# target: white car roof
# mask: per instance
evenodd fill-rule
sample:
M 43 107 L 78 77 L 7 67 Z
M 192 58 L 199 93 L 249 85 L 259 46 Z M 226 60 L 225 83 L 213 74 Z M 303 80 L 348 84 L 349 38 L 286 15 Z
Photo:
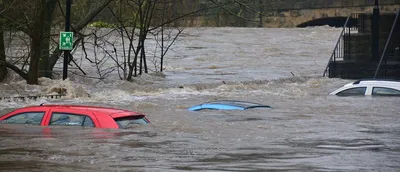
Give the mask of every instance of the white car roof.
M 365 86 L 365 87 L 369 86 L 378 87 L 383 87 L 394 88 L 400 90 L 400 81 L 398 80 L 376 80 L 373 79 L 369 80 L 360 80 L 350 83 L 349 83 L 338 89 L 330 93 L 331 95 L 333 94 L 337 94 L 337 93 L 349 88 L 360 87 Z
M 356 81 L 350 84 L 353 85 L 365 85 L 369 86 L 367 85 L 376 86 L 399 86 L 400 88 L 400 81 L 392 80 L 360 80 Z

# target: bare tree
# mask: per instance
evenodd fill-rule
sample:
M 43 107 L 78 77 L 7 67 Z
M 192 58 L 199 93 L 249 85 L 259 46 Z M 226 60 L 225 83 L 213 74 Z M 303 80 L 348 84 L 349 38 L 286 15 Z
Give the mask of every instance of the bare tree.
M 12 40 L 11 36 L 9 41 L 18 41 L 27 42 L 29 49 L 26 55 L 17 60 L 11 61 L 6 59 L 6 66 L 18 74 L 30 84 L 38 84 L 38 77 L 43 76 L 51 77 L 55 65 L 62 52 L 56 47 L 57 42 L 52 38 L 54 31 L 58 30 L 62 27 L 51 25 L 55 22 L 53 17 L 56 5 L 59 4 L 61 10 L 61 6 L 59 0 L 45 0 L 25 1 L 7 0 L 8 9 L 1 8 L 0 10 L 6 10 L 6 12 L 0 13 L 1 18 L 3 18 L 5 22 L 10 23 L 13 27 L 12 32 L 19 32 L 15 35 L 22 35 L 19 40 Z M 97 1 L 96 6 L 89 10 L 87 14 L 82 17 L 78 22 L 73 23 L 72 30 L 78 34 L 78 40 L 83 34 L 79 33 L 87 24 L 109 4 L 113 0 L 100 0 L 102 1 Z M 5 52 L 6 47 L 0 47 L 0 52 Z M 9 47 L 10 51 L 14 51 L 13 47 Z M 31 10 L 30 6 L 33 6 L 35 10 Z M 30 69 L 25 70 L 26 66 Z M 21 2 L 27 3 L 22 5 Z M 55 34 L 56 37 L 59 34 Z M 27 39 L 30 41 L 25 41 Z
M 31 27 L 30 25 L 31 31 L 29 34 L 31 41 L 30 47 L 31 52 L 29 66 L 28 78 L 27 83 L 30 84 L 38 84 L 39 72 L 39 62 L 43 52 L 42 51 L 44 37 L 43 28 L 43 22 L 45 18 L 46 0 L 36 0 L 35 11 L 33 21 Z
M 2 82 L 5 78 L 7 74 L 6 61 L 5 49 L 4 42 L 4 37 L 3 20 L 4 20 L 0 15 L 0 82 Z M 0 1 L 0 14 L 1 14 L 4 8 L 3 3 L 4 2 Z
M 166 54 L 183 30 L 178 27 L 173 27 L 180 19 L 196 13 L 204 9 L 198 9 L 182 14 L 176 13 L 176 5 L 181 1 L 175 0 L 168 1 L 146 0 L 118 0 L 111 4 L 108 8 L 114 19 L 113 23 L 117 24 L 117 28 L 111 28 L 104 34 L 104 30 L 99 30 L 92 32 L 90 36 L 83 39 L 82 46 L 87 61 L 96 66 L 97 70 L 98 78 L 102 79 L 111 72 L 117 71 L 120 79 L 131 81 L 134 77 L 139 76 L 150 71 L 158 72 L 162 72 L 164 67 L 163 64 Z M 101 49 L 102 53 L 95 53 L 93 59 L 87 58 L 86 47 L 93 47 L 95 52 Z M 111 60 L 115 62 L 113 70 L 102 63 L 107 60 Z M 152 63 L 154 68 L 152 68 L 148 65 L 148 61 Z M 121 44 L 119 49 L 114 44 Z M 119 36 L 109 36 L 115 34 L 116 32 Z M 147 42 L 151 39 L 151 43 Z M 120 39 L 118 42 L 116 38 Z
M 0 16 L 0 82 L 4 80 L 7 74 L 6 61 L 5 47 L 4 42 L 4 37 L 3 24 L 3 20 Z
M 39 72 L 38 76 L 42 76 L 50 78 L 52 77 L 52 68 L 49 64 L 50 58 L 50 52 L 55 48 L 52 48 L 52 41 L 51 37 L 52 25 L 54 17 L 53 18 L 54 14 L 58 0 L 46 0 L 48 1 L 44 3 L 44 10 L 43 8 L 44 18 L 42 23 L 43 27 L 42 30 L 43 38 L 41 47 L 41 53 L 39 68 Z
M 94 65 L 101 80 L 116 70 L 122 79 L 129 80 L 152 70 L 156 72 L 162 72 L 164 68 L 164 62 L 166 54 L 183 30 L 179 28 L 180 20 L 206 10 L 221 9 L 233 16 L 239 17 L 243 21 L 256 22 L 255 14 L 259 14 L 259 26 L 263 25 L 263 11 L 266 5 L 265 1 L 235 0 L 194 0 L 190 1 L 180 0 L 159 1 L 155 0 L 81 0 L 74 5 L 78 10 L 72 21 L 72 30 L 75 34 L 74 48 L 82 48 L 83 52 L 87 54 L 86 47 L 92 47 L 95 51 L 103 51 L 103 53 L 94 53 L 93 57 L 84 58 Z M 15 0 L 7 0 L 12 8 L 4 13 L 0 10 L 0 16 L 8 23 L 12 24 L 13 28 L 6 40 L 13 41 L 12 39 L 18 38 L 21 54 L 12 60 L 6 59 L 5 64 L 8 68 L 14 71 L 31 84 L 37 84 L 40 76 L 52 77 L 54 68 L 62 52 L 58 49 L 57 42 L 58 32 L 62 27 L 65 16 L 60 0 L 44 0 L 24 1 L 24 5 L 12 6 L 22 2 Z M 89 33 L 83 30 L 100 12 L 108 7 L 110 16 L 115 19 L 110 22 L 119 27 L 109 29 L 105 35 L 112 35 L 118 32 L 122 43 L 122 51 L 111 41 L 95 30 Z M 4 69 L 4 61 L 1 55 L 6 50 L 7 46 L 2 46 L 0 42 L 0 69 Z M 85 74 L 80 65 L 76 63 L 74 57 L 70 56 L 69 61 L 73 63 Z M 107 66 L 105 62 L 110 60 L 116 62 L 114 67 Z M 149 68 L 148 62 L 152 63 L 155 68 Z M 14 47 L 9 47 L 11 53 L 15 51 Z M 199 6 L 194 5 L 186 6 L 196 2 Z M 148 39 L 153 41 L 149 47 Z M 35 6 L 34 11 L 29 7 Z M 114 47 L 110 52 L 109 47 Z
M 259 1 L 251 0 L 206 0 L 207 2 L 219 7 L 219 11 L 214 11 L 212 15 L 214 16 L 218 16 L 217 20 L 223 16 L 224 20 L 226 20 L 227 16 L 232 16 L 236 19 L 227 19 L 234 24 L 228 23 L 226 25 L 241 26 L 246 27 L 255 25 L 255 24 L 259 27 L 263 27 L 264 23 L 265 17 L 269 17 L 265 13 L 272 8 L 277 6 L 282 0 L 257 0 Z
M 86 35 L 80 32 L 100 13 L 100 12 L 108 6 L 112 0 L 97 0 L 95 6 L 94 6 L 88 10 L 86 14 L 76 23 L 73 23 L 71 27 L 72 27 L 72 31 L 79 37 L 74 45 L 77 45 L 77 41 L 78 42 Z M 52 53 L 49 59 L 49 69 L 51 69 L 51 73 L 62 52 L 57 46 L 52 52 Z

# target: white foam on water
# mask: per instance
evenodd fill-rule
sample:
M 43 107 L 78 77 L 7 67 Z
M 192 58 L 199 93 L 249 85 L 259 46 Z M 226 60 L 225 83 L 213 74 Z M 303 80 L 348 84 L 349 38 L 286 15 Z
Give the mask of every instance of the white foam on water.
M 254 93 L 284 97 L 302 97 L 310 94 L 306 87 L 321 87 L 325 81 L 305 81 L 311 83 L 305 83 L 301 80 L 282 83 L 275 81 L 260 84 L 240 83 L 241 81 L 264 80 L 271 80 L 292 77 L 293 74 L 297 76 L 309 76 L 322 72 L 329 56 L 340 29 L 323 26 L 311 28 L 297 28 L 287 29 L 263 28 L 185 28 L 183 35 L 171 48 L 164 60 L 164 73 L 154 73 L 154 68 L 150 74 L 144 74 L 138 77 L 134 77 L 132 82 L 124 81 L 120 79 L 117 71 L 112 72 L 103 80 L 94 79 L 100 76 L 95 66 L 84 58 L 85 54 L 82 50 L 77 49 L 73 52 L 76 59 L 83 59 L 77 61 L 88 75 L 80 77 L 78 68 L 70 67 L 69 79 L 64 81 L 60 79 L 52 80 L 41 78 L 38 86 L 28 85 L 16 77 L 9 83 L 16 84 L 23 90 L 17 93 L 9 91 L 12 95 L 28 95 L 53 94 L 61 90 L 67 95 L 61 100 L 80 101 L 137 101 L 149 98 L 186 99 L 194 95 L 207 95 L 211 96 L 221 94 L 225 96 Z M 93 60 L 95 56 L 100 57 L 107 51 L 114 51 L 111 44 L 102 49 L 87 46 L 87 57 Z M 117 53 L 121 58 L 122 44 L 118 34 L 114 33 L 107 35 L 107 40 L 116 46 Z M 107 60 L 100 67 L 104 69 L 115 65 L 114 60 Z M 108 34 L 107 29 L 97 29 L 98 34 Z M 153 39 L 149 39 L 146 46 L 151 47 L 155 44 Z M 56 69 L 62 69 L 62 58 L 56 64 Z M 238 84 L 222 84 L 226 82 L 236 83 Z M 153 67 L 149 61 L 147 66 Z

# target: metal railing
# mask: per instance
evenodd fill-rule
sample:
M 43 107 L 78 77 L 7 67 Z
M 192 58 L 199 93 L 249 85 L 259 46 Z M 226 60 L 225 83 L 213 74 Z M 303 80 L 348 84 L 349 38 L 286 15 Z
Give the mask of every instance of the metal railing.
M 388 37 L 383 51 L 379 62 L 377 67 L 375 71 L 375 73 L 373 77 L 375 79 L 382 63 L 384 57 L 385 57 L 389 43 L 391 42 L 391 39 L 393 35 L 393 33 L 396 27 L 400 11 L 400 9 L 398 9 L 396 15 L 396 16 L 392 25 L 392 27 L 390 33 Z
M 353 13 L 352 15 L 349 15 L 346 20 L 341 32 L 337 41 L 334 49 L 323 73 L 323 77 L 325 77 L 327 72 L 329 68 L 329 66 L 332 61 L 335 62 L 337 58 L 343 58 L 344 54 L 344 48 L 346 46 L 350 46 L 350 39 L 345 40 L 341 38 L 346 34 L 346 28 L 348 28 L 347 34 L 348 33 L 349 35 L 353 28 L 349 27 L 348 26 L 349 20 L 353 17 Z M 347 43 L 347 45 L 345 41 L 349 41 Z M 344 47 L 341 46 L 342 44 Z M 350 36 L 348 37 L 350 38 Z
M 5 101 L 9 100 L 7 101 L 16 100 L 24 100 L 22 101 L 29 100 L 36 100 L 40 98 L 55 99 L 59 99 L 63 97 L 64 96 L 66 95 L 60 94 L 54 94 L 52 95 L 41 95 L 27 96 L 23 96 L 7 97 L 0 97 L 0 101 L 4 101 L 5 99 Z

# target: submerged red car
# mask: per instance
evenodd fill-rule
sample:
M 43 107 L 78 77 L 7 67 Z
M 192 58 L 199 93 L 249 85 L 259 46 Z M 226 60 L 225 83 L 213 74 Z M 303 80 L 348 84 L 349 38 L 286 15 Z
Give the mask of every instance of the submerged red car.
M 34 106 L 17 109 L 2 116 L 0 118 L 1 123 L 12 124 L 24 124 L 46 126 L 80 126 L 84 127 L 107 128 L 126 128 L 134 124 L 146 124 L 151 122 L 144 115 L 138 112 L 120 109 L 103 107 L 93 106 L 69 105 L 42 105 L 38 106 Z

